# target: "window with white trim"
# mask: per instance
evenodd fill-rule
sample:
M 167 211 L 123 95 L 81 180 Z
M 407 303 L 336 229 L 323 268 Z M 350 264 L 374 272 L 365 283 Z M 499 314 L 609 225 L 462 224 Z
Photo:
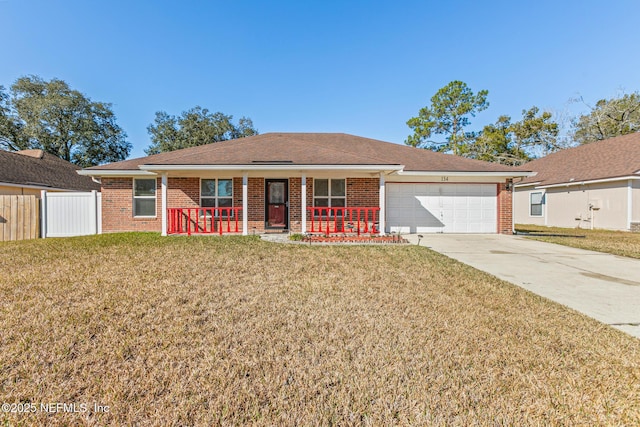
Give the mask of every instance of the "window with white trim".
M 156 181 L 155 177 L 150 179 L 133 179 L 133 213 L 135 217 L 156 217 Z
M 233 207 L 233 179 L 201 179 L 200 198 L 200 207 L 214 207 L 218 208 L 225 207 Z M 224 216 L 228 215 L 227 214 L 226 210 L 223 215 Z
M 539 217 L 543 216 L 544 193 L 540 192 L 534 192 L 530 194 L 530 216 L 534 216 Z
M 313 199 L 314 207 L 346 207 L 346 179 L 314 179 L 313 188 Z

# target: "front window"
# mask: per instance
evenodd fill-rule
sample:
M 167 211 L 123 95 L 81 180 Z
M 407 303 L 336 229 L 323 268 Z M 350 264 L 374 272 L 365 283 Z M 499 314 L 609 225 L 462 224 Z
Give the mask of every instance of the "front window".
M 346 179 L 314 179 L 314 207 L 346 207 Z
M 134 179 L 133 192 L 133 208 L 134 216 L 139 217 L 156 217 L 156 178 L 153 179 Z
M 233 207 L 233 183 L 232 179 L 201 179 L 200 206 L 204 208 L 220 208 Z M 228 211 L 224 210 L 223 215 L 226 216 Z
M 530 193 L 530 215 L 539 217 L 543 216 L 544 193 L 540 192 Z

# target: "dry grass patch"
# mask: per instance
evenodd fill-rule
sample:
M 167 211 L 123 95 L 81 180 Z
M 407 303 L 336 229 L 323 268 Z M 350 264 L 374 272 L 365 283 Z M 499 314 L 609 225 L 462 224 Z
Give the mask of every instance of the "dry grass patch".
M 91 409 L 84 413 L 0 414 L 0 419 L 10 424 L 167 425 L 405 425 L 438 424 L 455 425 L 640 424 L 640 341 L 620 332 L 424 248 L 412 246 L 318 246 L 269 244 L 252 238 L 180 237 L 162 238 L 152 234 L 123 234 L 0 244 L 0 403 L 87 403 Z M 91 410 L 94 402 L 109 406 L 110 412 L 102 415 Z
M 563 237 L 549 236 L 531 236 L 532 239 L 600 252 L 610 253 L 616 255 L 640 259 L 640 233 L 634 233 L 622 231 L 600 230 L 590 230 L 571 228 L 547 227 L 546 226 L 528 225 L 516 225 L 516 231 L 548 233 L 573 236 L 575 235 L 586 236 L 583 238 Z

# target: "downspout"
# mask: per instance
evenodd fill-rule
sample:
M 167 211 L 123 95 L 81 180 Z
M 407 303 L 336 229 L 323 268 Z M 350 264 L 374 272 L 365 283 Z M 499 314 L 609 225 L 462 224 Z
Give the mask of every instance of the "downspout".
M 513 178 L 510 182 L 507 178 L 506 183 L 506 189 L 511 192 L 511 235 L 515 234 L 515 188 L 513 182 Z

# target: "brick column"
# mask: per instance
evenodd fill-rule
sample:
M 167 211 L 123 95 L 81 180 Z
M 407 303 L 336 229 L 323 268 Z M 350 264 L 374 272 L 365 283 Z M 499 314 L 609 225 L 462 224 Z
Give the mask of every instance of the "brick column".
M 497 184 L 498 198 L 498 234 L 513 234 L 513 217 L 512 213 L 513 205 L 512 183 L 510 179 L 505 183 Z M 506 188 L 510 186 L 510 190 Z

